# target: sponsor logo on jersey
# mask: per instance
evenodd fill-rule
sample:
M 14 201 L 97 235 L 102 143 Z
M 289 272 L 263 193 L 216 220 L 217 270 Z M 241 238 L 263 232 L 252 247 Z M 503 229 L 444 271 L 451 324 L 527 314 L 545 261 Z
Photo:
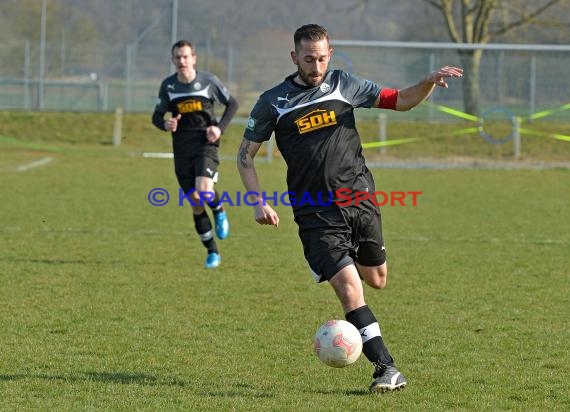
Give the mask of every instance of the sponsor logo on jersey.
M 336 125 L 337 124 L 335 111 L 333 110 L 318 109 L 311 112 L 294 121 L 298 125 L 299 134 L 307 133 L 320 128 Z
M 202 111 L 203 110 L 201 101 L 197 100 L 190 99 L 177 104 L 178 112 L 181 113 L 186 113 L 198 111 Z
M 248 119 L 247 124 L 247 129 L 251 130 L 253 131 L 255 127 L 256 121 L 253 117 L 250 116 Z
M 326 83 L 322 83 L 320 86 L 320 88 L 321 92 L 326 93 L 331 89 L 331 87 L 330 85 Z

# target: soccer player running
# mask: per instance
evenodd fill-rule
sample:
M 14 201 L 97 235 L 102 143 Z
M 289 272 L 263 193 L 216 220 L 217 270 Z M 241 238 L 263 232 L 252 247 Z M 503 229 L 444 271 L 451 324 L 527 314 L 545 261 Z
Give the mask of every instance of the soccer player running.
M 205 208 L 206 203 L 214 213 L 215 231 L 219 239 L 225 239 L 229 233 L 229 224 L 226 213 L 220 203 L 219 193 L 214 188 L 214 183 L 217 182 L 219 161 L 218 154 L 221 135 L 227 127 L 238 109 L 238 103 L 217 77 L 210 73 L 196 70 L 196 54 L 192 43 L 186 40 L 180 40 L 171 47 L 171 58 L 177 72 L 164 79 L 161 84 L 156 105 L 152 117 L 152 122 L 158 129 L 171 132 L 174 158 L 175 173 L 180 186 L 191 201 L 193 212 L 195 228 L 201 241 L 207 250 L 205 268 L 215 268 L 221 264 L 221 256 L 212 232 L 212 224 Z M 219 121 L 215 119 L 214 108 L 215 104 L 225 105 L 225 109 Z M 167 112 L 171 113 L 169 119 L 164 118 Z
M 374 366 L 373 380 L 369 391 L 382 392 L 400 389 L 406 385 L 406 378 L 399 371 L 384 341 L 377 318 L 365 302 L 362 280 L 374 289 L 381 289 L 386 286 L 387 276 L 386 252 L 382 233 L 380 210 L 370 200 L 361 202 L 347 202 L 345 193 L 375 192 L 373 177 L 365 164 L 359 135 L 355 126 L 354 107 L 389 109 L 403 111 L 411 109 L 426 99 L 437 86 L 447 88 L 446 78 L 462 76 L 462 68 L 446 66 L 429 74 L 415 85 L 398 90 L 383 87 L 340 70 L 328 70 L 332 52 L 326 28 L 311 23 L 301 27 L 294 34 L 294 50 L 290 55 L 298 70 L 281 83 L 262 94 L 252 109 L 239 151 L 237 166 L 246 190 L 261 194 L 249 200 L 255 203 L 254 216 L 258 224 L 278 226 L 280 218 L 271 207 L 263 202 L 262 191 L 253 160 L 261 145 L 274 131 L 277 145 L 286 162 L 288 191 L 296 194 L 291 202 L 305 256 L 316 282 L 329 281 L 342 305 L 346 319 L 360 331 L 363 342 L 363 353 Z M 335 192 L 343 188 L 342 208 Z M 299 202 L 298 198 L 306 199 L 308 194 L 313 201 Z

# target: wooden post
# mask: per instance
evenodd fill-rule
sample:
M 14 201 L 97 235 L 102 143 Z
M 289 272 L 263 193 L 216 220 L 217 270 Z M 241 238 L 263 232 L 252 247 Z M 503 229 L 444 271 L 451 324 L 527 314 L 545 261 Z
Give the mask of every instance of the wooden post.
M 271 163 L 273 159 L 274 141 L 275 137 L 273 133 L 267 143 L 267 145 L 266 162 Z
M 514 123 L 513 148 L 514 157 L 517 161 L 520 157 L 521 147 L 520 126 L 521 121 L 519 117 L 515 117 Z
M 115 109 L 115 116 L 113 136 L 113 146 L 117 147 L 121 145 L 122 135 L 122 128 L 123 110 L 120 106 Z

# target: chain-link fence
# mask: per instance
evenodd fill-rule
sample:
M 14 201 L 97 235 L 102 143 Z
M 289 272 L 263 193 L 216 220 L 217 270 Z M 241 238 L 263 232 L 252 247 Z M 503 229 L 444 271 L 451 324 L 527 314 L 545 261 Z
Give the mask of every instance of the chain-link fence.
M 342 56 L 344 66 L 359 75 L 392 87 L 399 87 L 412 84 L 422 78 L 426 73 L 445 65 L 453 65 L 463 67 L 467 75 L 464 79 L 457 81 L 451 80 L 449 90 L 436 89 L 431 99 L 432 103 L 444 104 L 463 110 L 474 100 L 481 112 L 499 107 L 505 107 L 517 115 L 530 116 L 538 111 L 561 106 L 570 102 L 567 92 L 570 88 L 570 78 L 564 71 L 563 67 L 570 62 L 570 46 L 504 45 L 459 45 L 451 43 L 408 43 L 386 42 L 362 42 L 342 41 L 335 44 L 336 54 Z M 430 116 L 434 115 L 432 106 L 426 106 L 427 112 Z M 561 111 L 556 115 L 570 117 L 570 113 Z M 476 93 L 472 100 L 466 97 L 466 93 Z M 480 52 L 480 57 L 476 61 L 474 55 Z M 473 87 L 469 86 L 470 82 L 474 83 Z
M 0 64 L 0 109 L 11 109 L 70 111 L 111 111 L 120 106 L 127 112 L 152 111 L 160 82 L 173 70 L 169 60 L 170 45 L 154 43 L 150 38 L 139 44 L 134 43 L 121 49 L 91 56 L 92 66 L 86 65 L 85 59 L 80 59 L 81 48 L 72 48 L 55 53 L 47 44 L 49 59 L 45 77 L 38 76 L 39 52 L 24 41 L 16 59 L 21 61 L 21 76 L 3 76 Z M 481 54 L 477 77 L 471 77 L 470 81 L 477 81 L 477 102 L 483 112 L 486 108 L 501 106 L 523 116 L 529 116 L 538 111 L 561 106 L 569 102 L 570 78 L 566 71 L 570 64 L 570 46 L 486 45 L 478 49 Z M 458 44 L 333 41 L 334 53 L 332 66 L 341 68 L 389 87 L 402 87 L 415 83 L 430 71 L 443 65 L 463 66 L 465 56 L 474 52 L 475 46 L 458 50 Z M 278 82 L 295 69 L 289 56 L 292 40 L 284 37 L 273 41 L 267 47 L 262 39 L 258 47 L 252 47 L 252 43 L 215 48 L 208 44 L 195 44 L 198 51 L 198 68 L 216 73 L 241 103 L 241 108 L 245 113 L 249 110 L 260 93 Z M 464 80 L 452 81 L 449 90 L 437 90 L 431 98 L 432 102 L 465 110 Z M 439 116 L 427 105 L 424 109 L 415 111 L 415 116 Z M 560 111 L 552 117 L 570 117 L 569 111 Z

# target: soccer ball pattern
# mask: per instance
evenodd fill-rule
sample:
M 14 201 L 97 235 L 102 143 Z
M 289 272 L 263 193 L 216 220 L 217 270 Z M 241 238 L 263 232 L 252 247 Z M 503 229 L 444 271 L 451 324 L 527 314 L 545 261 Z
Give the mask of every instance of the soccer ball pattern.
M 319 327 L 315 336 L 314 343 L 314 351 L 320 360 L 327 365 L 336 368 L 341 368 L 349 365 L 355 362 L 359 357 L 362 351 L 362 339 L 359 332 L 354 325 L 344 320 L 330 320 Z

